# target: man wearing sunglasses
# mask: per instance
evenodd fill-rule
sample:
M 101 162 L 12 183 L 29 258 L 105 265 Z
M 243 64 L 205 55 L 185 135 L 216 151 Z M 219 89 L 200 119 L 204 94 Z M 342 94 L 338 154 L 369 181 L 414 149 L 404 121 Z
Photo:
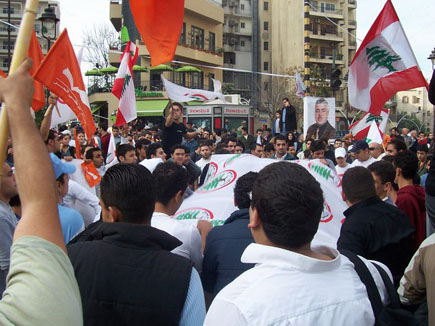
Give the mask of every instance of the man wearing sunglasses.
M 369 151 L 369 147 L 367 143 L 363 140 L 358 140 L 355 144 L 350 151 L 350 152 L 354 153 L 355 158 L 356 158 L 351 165 L 351 167 L 361 166 L 366 167 L 367 167 L 371 164 L 376 161 L 370 154 Z
M 372 157 L 378 161 L 382 159 L 386 154 L 381 144 L 375 142 L 371 142 L 370 144 L 369 142 L 369 152 Z

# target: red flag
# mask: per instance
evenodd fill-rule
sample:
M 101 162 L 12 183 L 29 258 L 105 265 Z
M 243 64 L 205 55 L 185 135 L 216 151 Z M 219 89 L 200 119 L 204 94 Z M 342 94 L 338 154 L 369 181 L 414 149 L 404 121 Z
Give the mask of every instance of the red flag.
M 130 0 L 130 5 L 133 17 L 137 28 L 150 54 L 152 67 L 160 64 L 172 61 L 181 34 L 184 15 L 184 0 L 173 0 L 169 1 L 157 0 Z
M 1 69 L 0 71 L 0 76 L 4 78 L 7 78 L 7 76 Z
M 81 123 L 88 139 L 91 139 L 96 130 L 85 87 L 83 81 L 79 65 L 68 35 L 66 28 L 51 48 L 39 67 L 34 78 L 42 83 L 51 91 L 63 100 L 74 112 Z
M 29 46 L 28 52 L 28 56 L 33 60 L 33 65 L 30 71 L 30 75 L 34 76 L 44 57 L 34 30 L 33 29 L 31 40 Z M 45 106 L 45 99 L 44 86 L 39 82 L 35 80 L 34 83 L 34 92 L 32 104 L 33 111 L 38 111 Z

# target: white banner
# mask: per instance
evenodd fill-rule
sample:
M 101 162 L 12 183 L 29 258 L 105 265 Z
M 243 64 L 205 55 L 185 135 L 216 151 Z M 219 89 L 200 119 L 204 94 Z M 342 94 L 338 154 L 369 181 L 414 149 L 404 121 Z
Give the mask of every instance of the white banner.
M 323 137 L 327 137 L 329 139 L 335 139 L 335 98 L 304 97 L 304 132 L 305 138 L 310 138 L 314 135 L 314 139 L 319 139 Z
M 220 89 L 220 82 L 218 81 L 214 82 L 215 91 L 208 91 L 200 89 L 192 89 L 181 86 L 168 81 L 162 74 L 161 78 L 164 84 L 165 88 L 168 98 L 174 101 L 180 102 L 201 101 L 207 102 L 219 99 L 225 102 L 225 98 Z
M 203 219 L 210 220 L 214 226 L 221 225 L 238 208 L 234 206 L 233 193 L 236 182 L 239 177 L 251 171 L 257 172 L 267 165 L 278 161 L 271 159 L 261 159 L 249 154 L 237 154 L 235 155 L 213 155 L 211 161 L 207 176 L 203 186 L 198 189 L 194 194 L 185 200 L 173 218 L 185 221 L 189 223 L 196 223 L 196 220 Z M 324 165 L 317 160 L 309 161 L 286 161 L 290 164 L 299 164 L 306 168 L 316 179 L 320 184 L 324 194 L 324 209 L 319 228 L 314 240 L 314 244 L 320 244 L 335 247 L 340 233 L 341 225 L 344 219 L 343 212 L 347 207 L 341 196 L 341 183 L 340 179 L 333 170 Z

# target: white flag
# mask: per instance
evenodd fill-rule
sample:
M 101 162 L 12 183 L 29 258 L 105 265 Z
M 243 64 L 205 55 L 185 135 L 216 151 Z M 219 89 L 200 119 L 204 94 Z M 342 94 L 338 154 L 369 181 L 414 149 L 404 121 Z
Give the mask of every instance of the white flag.
M 209 91 L 198 89 L 191 89 L 181 86 L 180 86 L 168 81 L 163 75 L 161 77 L 164 84 L 165 88 L 168 98 L 174 101 L 180 102 L 201 101 L 206 102 L 211 101 L 216 99 L 220 99 L 225 102 L 225 97 L 220 91 L 216 91 L 216 87 L 218 90 L 220 82 L 218 85 L 215 80 L 214 83 L 215 91 Z
M 298 71 L 297 70 L 295 77 L 296 75 L 296 95 L 302 98 L 304 98 L 305 93 L 306 89 L 305 85 L 304 84 Z
M 370 127 L 368 134 L 366 138 L 366 142 L 368 143 L 375 142 L 379 144 L 381 144 L 383 143 L 383 139 L 381 135 L 381 133 L 375 121 L 373 120 Z
M 115 139 L 113 135 L 113 133 L 111 133 L 110 138 L 107 155 L 106 160 L 106 164 L 110 164 L 116 157 L 116 146 Z

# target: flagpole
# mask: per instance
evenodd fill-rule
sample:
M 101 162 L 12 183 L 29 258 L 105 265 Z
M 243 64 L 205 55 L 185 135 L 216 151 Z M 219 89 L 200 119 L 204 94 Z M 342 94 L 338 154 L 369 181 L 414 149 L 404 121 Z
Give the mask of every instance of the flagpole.
M 10 65 L 9 74 L 10 75 L 19 67 L 26 57 L 31 38 L 38 6 L 39 0 L 26 0 L 26 3 L 23 18 L 22 18 L 15 45 L 11 63 Z M 0 162 L 4 162 L 6 153 L 7 141 L 9 132 L 9 128 L 7 116 L 7 109 L 5 104 L 3 104 L 0 116 Z M 0 169 L 0 187 L 3 175 L 3 169 Z

